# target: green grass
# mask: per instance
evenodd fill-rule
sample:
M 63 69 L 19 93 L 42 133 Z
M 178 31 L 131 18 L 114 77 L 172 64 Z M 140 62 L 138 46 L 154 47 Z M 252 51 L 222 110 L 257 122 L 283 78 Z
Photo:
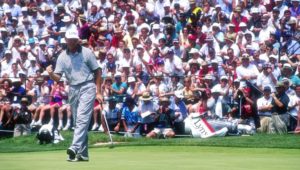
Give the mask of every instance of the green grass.
M 65 151 L 32 152 L 30 153 L 4 153 L 0 154 L 0 169 L 11 170 L 30 170 L 55 170 L 57 169 L 66 170 L 70 169 L 75 170 L 95 169 L 110 170 L 120 169 L 125 170 L 157 170 L 161 169 L 164 170 L 168 169 L 177 170 L 205 169 L 214 170 L 241 170 L 245 169 L 260 170 L 295 170 L 299 169 L 300 165 L 299 159 L 300 153 L 298 149 L 283 149 L 251 148 L 236 148 L 220 147 L 176 146 L 130 146 L 126 147 L 115 147 L 114 149 L 102 148 L 94 148 L 90 149 L 90 162 L 75 162 L 71 163 L 66 161 L 66 156 Z
M 0 139 L 0 170 L 53 170 L 60 169 L 65 170 L 106 169 L 113 170 L 117 169 L 128 170 L 141 170 L 173 169 L 171 170 L 182 169 L 186 170 L 195 169 L 224 170 L 241 170 L 245 169 L 260 170 L 284 170 L 298 170 L 300 166 L 300 135 L 268 135 L 258 134 L 253 136 L 229 137 L 213 138 L 207 139 L 185 138 L 166 139 L 126 138 L 116 135 L 113 136 L 114 141 L 125 142 L 114 147 L 116 148 L 110 149 L 106 146 L 95 146 L 94 144 L 100 142 L 109 142 L 108 136 L 100 133 L 89 133 L 90 153 L 90 162 L 71 163 L 66 161 L 66 150 L 71 142 L 72 136 L 72 132 L 63 132 L 64 139 L 66 140 L 58 144 L 39 145 L 34 135 L 24 137 Z
M 295 149 L 300 149 L 300 135 L 270 135 L 258 134 L 253 136 L 226 137 L 212 138 L 207 139 L 191 138 L 184 138 L 166 139 L 168 140 L 160 139 L 152 139 L 140 138 L 136 139 L 132 138 L 125 138 L 121 136 L 114 135 L 113 140 L 116 141 L 123 142 L 125 143 L 119 144 L 120 148 L 122 146 L 206 146 L 229 147 L 254 148 L 272 148 Z M 60 150 L 64 150 L 68 147 L 71 142 L 72 132 L 64 132 L 63 136 L 66 140 L 58 144 L 39 145 L 34 135 L 24 137 L 1 139 L 0 142 L 0 153 L 23 152 L 43 151 Z M 93 133 L 89 132 L 89 141 L 90 147 L 97 147 L 92 145 L 99 142 L 108 142 L 109 140 L 108 136 L 101 133 Z

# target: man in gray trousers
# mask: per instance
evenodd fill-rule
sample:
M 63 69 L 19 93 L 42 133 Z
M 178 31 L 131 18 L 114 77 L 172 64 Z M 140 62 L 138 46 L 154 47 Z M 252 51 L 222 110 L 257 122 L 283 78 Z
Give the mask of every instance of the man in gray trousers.
M 101 76 L 101 69 L 97 63 L 96 58 L 94 54 L 90 49 L 80 46 L 78 32 L 75 30 L 68 30 L 65 35 L 66 40 L 67 44 L 67 49 L 60 54 L 58 58 L 56 63 L 56 67 L 54 71 L 51 65 L 46 68 L 51 78 L 55 81 L 59 81 L 63 74 L 65 75 L 70 85 L 69 94 L 69 100 L 75 124 L 75 127 L 72 144 L 67 150 L 68 157 L 68 161 L 89 161 L 88 152 L 88 129 L 90 122 L 92 114 L 95 99 L 102 101 L 101 90 L 101 85 L 102 81 Z

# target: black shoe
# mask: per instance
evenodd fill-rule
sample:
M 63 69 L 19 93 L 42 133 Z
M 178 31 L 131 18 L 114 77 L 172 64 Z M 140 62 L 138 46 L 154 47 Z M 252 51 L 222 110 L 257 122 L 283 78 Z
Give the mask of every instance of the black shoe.
M 76 151 L 71 148 L 69 148 L 68 150 L 67 148 L 67 153 L 69 156 L 68 161 L 75 161 L 76 159 Z
M 89 158 L 81 155 L 79 153 L 77 156 L 77 161 L 82 161 L 86 162 L 89 161 Z

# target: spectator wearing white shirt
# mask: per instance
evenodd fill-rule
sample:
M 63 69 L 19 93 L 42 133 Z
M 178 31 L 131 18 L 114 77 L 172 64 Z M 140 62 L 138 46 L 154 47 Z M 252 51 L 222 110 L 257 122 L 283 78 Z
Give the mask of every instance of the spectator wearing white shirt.
M 158 109 L 158 105 L 152 100 L 153 98 L 150 94 L 149 92 L 144 92 L 140 98 L 139 99 L 139 105 L 138 109 L 142 117 L 141 134 L 146 134 L 153 130 L 154 129 L 155 123 L 154 124 L 155 119 L 154 114 L 150 114 L 152 113 L 156 113 L 156 112 Z
M 277 82 L 277 80 L 274 75 L 273 73 L 273 69 L 271 64 L 267 63 L 263 65 L 263 71 L 259 74 L 257 78 L 257 82 L 256 82 L 258 87 L 259 87 L 260 90 L 263 90 L 263 87 L 267 86 L 271 88 L 271 92 L 275 92 L 275 86 Z
M 257 83 L 256 82 L 257 77 L 259 74 L 259 72 L 256 66 L 252 64 L 250 64 L 250 56 L 247 54 L 243 54 L 241 59 L 242 61 L 241 65 L 236 68 L 236 73 L 239 80 L 246 82 L 244 81 L 249 81 L 253 84 Z
M 165 65 L 164 69 L 166 72 L 166 74 L 170 75 L 174 73 L 180 76 L 182 76 L 184 73 L 182 61 L 178 56 L 174 55 L 174 53 L 173 49 L 169 48 L 165 50 L 167 51 L 167 54 L 165 56 Z
M 271 120 L 272 111 L 271 113 L 272 108 L 272 103 L 273 99 L 270 94 L 271 94 L 271 87 L 269 86 L 265 86 L 263 89 L 263 96 L 257 100 L 257 106 L 258 116 L 260 117 L 260 121 L 261 127 L 257 129 L 259 130 L 257 131 L 264 132 L 268 132 L 269 130 L 269 125 L 271 121 Z
M 129 78 L 128 76 L 128 87 L 126 93 L 129 97 L 130 96 L 137 101 L 140 96 L 142 96 L 142 95 L 146 90 L 146 88 L 144 84 L 140 81 L 136 81 L 135 77 L 130 76 Z

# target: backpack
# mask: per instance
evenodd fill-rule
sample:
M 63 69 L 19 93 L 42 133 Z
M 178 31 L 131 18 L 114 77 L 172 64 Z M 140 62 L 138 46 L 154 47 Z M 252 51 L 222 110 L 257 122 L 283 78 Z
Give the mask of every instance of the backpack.
M 51 125 L 48 124 L 44 125 L 40 128 L 38 134 L 37 132 L 37 136 L 36 136 L 39 141 L 39 144 L 47 144 L 52 143 L 56 144 L 59 143 L 59 142 L 64 140 L 64 139 L 56 128 L 52 125 Z

